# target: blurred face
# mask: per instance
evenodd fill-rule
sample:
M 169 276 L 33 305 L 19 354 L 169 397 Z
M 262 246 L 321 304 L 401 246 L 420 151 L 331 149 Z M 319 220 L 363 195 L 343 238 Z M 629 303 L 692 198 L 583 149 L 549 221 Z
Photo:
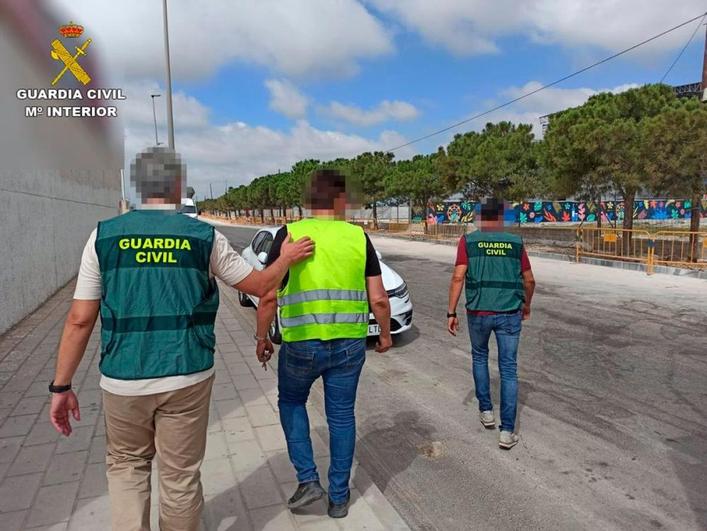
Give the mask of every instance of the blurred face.
M 317 216 L 332 216 L 343 219 L 345 215 L 347 207 L 347 193 L 342 190 L 346 188 L 343 176 L 334 170 L 320 170 L 313 174 L 306 193 L 306 207 L 311 210 L 318 213 Z
M 483 231 L 498 232 L 503 231 L 504 225 L 504 206 L 503 201 L 492 197 L 482 199 L 480 206 L 479 216 L 475 224 L 479 229 Z
M 140 203 L 160 203 L 177 205 L 181 204 L 182 192 L 185 188 L 186 180 L 186 168 L 178 154 L 167 148 L 155 147 L 138 154 L 131 165 L 131 182 L 136 188 Z
M 341 193 L 334 200 L 334 210 L 337 217 L 345 217 L 347 206 L 347 197 L 345 193 Z
M 501 214 L 493 215 L 489 215 L 485 216 L 482 214 L 479 224 L 479 229 L 483 231 L 497 232 L 503 230 L 504 226 L 503 218 Z

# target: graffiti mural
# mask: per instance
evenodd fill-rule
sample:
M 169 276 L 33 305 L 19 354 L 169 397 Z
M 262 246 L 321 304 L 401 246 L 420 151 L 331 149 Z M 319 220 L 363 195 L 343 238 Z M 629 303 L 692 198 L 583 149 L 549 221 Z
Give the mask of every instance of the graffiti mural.
M 634 215 L 636 219 L 665 220 L 690 219 L 691 215 L 692 203 L 690 200 L 644 200 L 635 202 Z M 707 209 L 704 200 L 701 206 L 701 217 L 707 217 Z
M 558 201 L 551 202 L 544 201 L 514 203 L 517 223 L 570 222 L 595 222 L 599 216 L 604 221 L 614 221 L 623 219 L 623 202 L 606 201 L 596 202 Z
M 512 203 L 507 206 L 505 222 L 522 224 L 535 223 L 579 222 L 593 223 L 600 217 L 603 222 L 622 222 L 625 215 L 625 206 L 623 201 L 608 200 L 599 202 L 569 201 L 539 201 Z M 442 201 L 429 203 L 424 213 L 419 208 L 412 211 L 412 221 L 419 224 L 425 217 L 428 224 L 473 223 L 477 203 L 472 201 Z M 632 214 L 635 220 L 649 220 L 662 221 L 690 219 L 692 204 L 691 200 L 671 199 L 635 200 Z M 707 218 L 707 199 L 701 201 L 700 213 L 702 218 Z
M 622 222 L 625 215 L 625 206 L 623 201 L 580 202 L 572 201 L 564 201 L 558 202 L 536 201 L 530 202 L 513 203 L 513 207 L 516 214 L 516 223 L 571 222 L 595 222 L 599 216 L 603 222 Z M 673 220 L 690 219 L 692 205 L 691 200 L 655 199 L 649 200 L 639 200 L 634 202 L 632 215 L 635 220 Z M 701 217 L 707 217 L 707 201 L 702 201 L 701 208 Z
M 430 202 L 425 210 L 425 216 L 428 224 L 465 223 L 473 223 L 476 203 L 469 201 L 454 202 L 445 201 L 443 202 Z M 418 210 L 413 210 L 412 217 L 414 222 L 422 222 L 422 213 Z

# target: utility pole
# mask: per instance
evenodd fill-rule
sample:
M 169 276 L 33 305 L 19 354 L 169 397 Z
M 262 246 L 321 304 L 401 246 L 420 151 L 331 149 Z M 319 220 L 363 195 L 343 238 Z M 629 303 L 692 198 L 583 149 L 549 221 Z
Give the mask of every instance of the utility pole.
M 165 53 L 166 65 L 167 87 L 167 110 L 168 132 L 168 147 L 173 150 L 175 149 L 174 136 L 173 111 L 172 104 L 172 89 L 171 72 L 169 46 L 168 25 L 167 0 L 163 0 L 163 21 L 164 31 Z
M 119 213 L 121 214 L 125 213 L 129 211 L 129 206 L 128 202 L 126 198 L 125 186 L 124 173 L 124 169 L 120 168 L 121 188 L 121 199 L 119 202 Z
M 209 183 L 210 191 L 210 197 L 213 201 L 213 194 L 212 183 Z
M 159 94 L 151 94 L 152 103 L 153 111 L 154 126 L 155 132 L 155 145 L 159 147 L 158 134 L 156 118 L 155 102 L 155 98 L 162 96 Z
M 705 24 L 705 40 L 703 61 L 702 78 L 702 101 L 707 103 L 707 24 Z
M 689 255 L 689 260 L 696 262 L 699 258 L 699 236 L 698 232 L 700 227 L 702 198 L 700 193 L 695 192 L 691 198 L 692 205 L 690 222 Z M 707 24 L 705 24 L 705 40 L 703 61 L 702 76 L 701 80 L 702 96 L 701 100 L 703 104 L 707 104 Z M 706 179 L 703 184 L 707 184 Z

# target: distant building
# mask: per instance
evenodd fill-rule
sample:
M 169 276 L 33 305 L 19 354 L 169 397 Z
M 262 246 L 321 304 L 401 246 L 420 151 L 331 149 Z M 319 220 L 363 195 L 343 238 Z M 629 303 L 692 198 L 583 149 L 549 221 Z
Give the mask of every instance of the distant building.
M 705 100 L 703 85 L 700 81 L 696 83 L 693 83 L 684 85 L 674 86 L 673 90 L 676 96 L 680 98 L 691 97 L 695 97 L 702 98 L 704 102 Z

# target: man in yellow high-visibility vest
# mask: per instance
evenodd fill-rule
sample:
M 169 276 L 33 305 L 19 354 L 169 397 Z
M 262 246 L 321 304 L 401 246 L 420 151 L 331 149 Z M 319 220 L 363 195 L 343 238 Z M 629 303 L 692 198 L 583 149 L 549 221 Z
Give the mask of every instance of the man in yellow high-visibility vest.
M 289 457 L 296 470 L 299 486 L 288 502 L 289 509 L 297 509 L 320 499 L 324 494 L 314 460 L 306 404 L 311 386 L 321 376 L 324 384 L 325 406 L 330 437 L 329 498 L 328 515 L 335 519 L 348 515 L 349 483 L 355 443 L 355 423 L 354 410 L 357 386 L 364 362 L 369 319 L 369 306 L 380 326 L 380 336 L 375 351 L 383 353 L 391 347 L 389 300 L 382 281 L 380 265 L 374 248 L 361 228 L 344 221 L 347 203 L 346 178 L 335 170 L 320 170 L 313 173 L 308 193 L 308 207 L 313 217 L 283 227 L 276 236 L 268 258 L 269 264 L 278 258 L 280 246 L 288 232 L 295 238 L 306 235 L 315 242 L 316 250 L 312 257 L 291 268 L 280 289 L 271 291 L 259 301 L 255 350 L 260 361 L 267 361 L 274 350 L 267 333 L 279 305 L 279 320 L 283 341 L 278 360 L 278 381 L 280 418 L 287 442 Z

